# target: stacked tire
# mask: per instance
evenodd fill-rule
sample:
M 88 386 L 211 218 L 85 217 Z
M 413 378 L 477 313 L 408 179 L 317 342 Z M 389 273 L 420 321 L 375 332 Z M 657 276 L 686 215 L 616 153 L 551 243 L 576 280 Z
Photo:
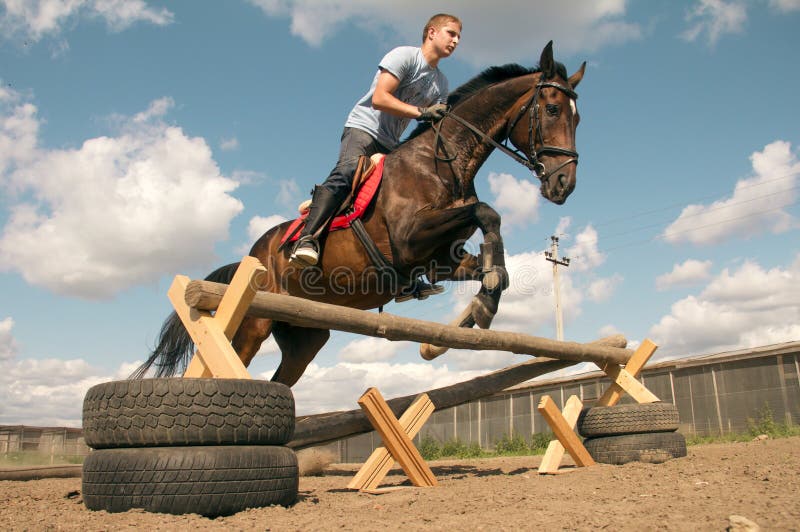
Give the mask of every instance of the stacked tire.
M 586 449 L 596 462 L 621 465 L 631 462 L 661 463 L 670 459 L 687 456 L 685 437 L 677 432 L 679 421 L 677 408 L 670 403 L 657 402 L 655 403 L 618 405 L 607 407 L 598 407 L 584 408 L 579 417 L 577 425 L 579 434 L 586 438 L 583 443 Z
M 83 501 L 89 509 L 116 512 L 139 508 L 152 512 L 179 514 L 194 513 L 210 517 L 228 515 L 250 508 L 293 504 L 297 499 L 299 477 L 296 454 L 286 446 L 294 434 L 295 408 L 292 391 L 282 384 L 248 379 L 211 379 L 156 378 L 108 382 L 89 388 L 83 406 L 83 426 L 85 442 L 95 450 L 88 455 L 83 466 L 82 487 Z

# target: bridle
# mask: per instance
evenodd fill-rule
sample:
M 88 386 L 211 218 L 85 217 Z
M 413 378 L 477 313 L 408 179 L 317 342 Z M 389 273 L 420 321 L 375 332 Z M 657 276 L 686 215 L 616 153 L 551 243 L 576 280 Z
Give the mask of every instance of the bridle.
M 556 88 L 573 100 L 577 100 L 578 95 L 572 88 L 553 81 L 540 81 L 534 88 L 531 96 L 520 109 L 514 119 L 510 121 L 507 127 L 504 141 L 500 143 L 463 118 L 448 110 L 444 116 L 454 120 L 469 129 L 484 141 L 494 146 L 528 169 L 544 183 L 556 172 L 565 166 L 573 163 L 577 165 L 579 154 L 575 151 L 556 146 L 544 145 L 541 121 L 539 117 L 539 95 L 542 88 L 549 87 Z M 528 127 L 530 156 L 506 144 L 514 128 L 523 117 L 528 109 L 529 123 Z M 540 158 L 544 154 L 551 155 L 561 155 L 571 157 L 549 172 Z M 433 127 L 436 131 L 436 146 L 441 142 L 439 129 L 444 119 L 439 122 L 439 127 Z M 448 162 L 454 160 L 455 156 L 443 158 L 437 154 L 437 159 Z M 537 151 L 535 146 L 538 141 L 541 146 Z

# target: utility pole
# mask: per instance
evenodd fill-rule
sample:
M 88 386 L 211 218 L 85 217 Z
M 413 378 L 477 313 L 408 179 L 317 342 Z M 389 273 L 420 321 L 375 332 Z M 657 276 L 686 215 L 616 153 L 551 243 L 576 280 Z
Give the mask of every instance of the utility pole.
M 557 340 L 563 341 L 563 323 L 560 298 L 560 283 L 559 279 L 558 266 L 561 265 L 565 267 L 569 266 L 570 259 L 566 257 L 558 258 L 558 244 L 559 240 L 557 236 L 551 236 L 551 251 L 545 251 L 546 260 L 553 263 L 553 274 L 554 290 L 556 310 L 556 328 Z

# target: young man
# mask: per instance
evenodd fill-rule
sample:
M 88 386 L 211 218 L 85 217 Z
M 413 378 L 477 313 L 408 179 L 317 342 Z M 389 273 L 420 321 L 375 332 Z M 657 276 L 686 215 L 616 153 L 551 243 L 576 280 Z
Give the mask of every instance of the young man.
M 289 263 L 298 268 L 317 264 L 321 247 L 315 236 L 318 230 L 331 219 L 351 189 L 354 174 L 360 155 L 369 156 L 378 152 L 387 153 L 397 147 L 401 136 L 411 119 L 434 121 L 444 117 L 448 92 L 448 80 L 438 68 L 439 61 L 451 55 L 459 43 L 462 28 L 461 21 L 453 15 L 437 14 L 430 19 L 424 28 L 421 47 L 403 46 L 391 50 L 381 61 L 368 92 L 358 101 L 348 116 L 342 136 L 338 162 L 326 180 L 313 191 L 312 202 L 305 224 L 295 245 Z

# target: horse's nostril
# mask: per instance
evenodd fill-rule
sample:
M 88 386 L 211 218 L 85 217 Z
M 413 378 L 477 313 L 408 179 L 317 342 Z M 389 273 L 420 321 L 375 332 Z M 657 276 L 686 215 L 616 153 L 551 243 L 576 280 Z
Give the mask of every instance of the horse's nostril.
M 559 184 L 562 188 L 566 188 L 568 184 L 568 181 L 565 175 L 566 174 L 559 174 L 558 179 Z

